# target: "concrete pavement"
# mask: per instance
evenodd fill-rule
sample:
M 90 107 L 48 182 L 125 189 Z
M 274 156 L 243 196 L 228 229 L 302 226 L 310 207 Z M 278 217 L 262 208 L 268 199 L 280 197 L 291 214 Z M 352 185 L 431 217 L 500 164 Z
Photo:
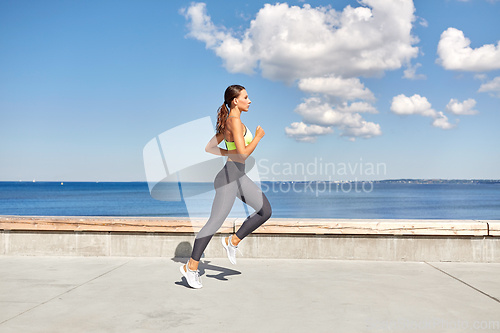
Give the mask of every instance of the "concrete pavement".
M 178 267 L 188 258 L 136 257 L 88 257 L 0 256 L 0 333 L 45 332 L 49 333 L 112 332 L 394 332 L 420 331 L 429 332 L 500 331 L 500 263 L 411 262 L 310 259 L 249 259 L 239 256 L 237 265 L 231 265 L 227 258 L 202 258 L 199 269 L 204 287 L 198 290 L 189 288 Z

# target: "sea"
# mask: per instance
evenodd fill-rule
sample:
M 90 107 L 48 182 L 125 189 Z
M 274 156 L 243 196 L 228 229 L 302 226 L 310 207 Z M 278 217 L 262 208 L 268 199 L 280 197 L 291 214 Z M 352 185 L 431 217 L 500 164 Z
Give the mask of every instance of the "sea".
M 500 219 L 500 183 L 476 183 L 472 184 L 454 183 L 421 184 L 417 183 L 373 183 L 363 182 L 345 184 L 325 183 L 308 184 L 297 182 L 273 182 L 261 181 L 258 185 L 271 203 L 274 218 L 335 218 L 358 219 L 419 219 L 494 220 Z M 45 216 L 112 216 L 123 217 L 132 216 L 155 217 L 209 217 L 212 210 L 212 205 L 215 194 L 213 183 L 172 183 L 172 188 L 180 194 L 175 201 L 170 197 L 164 198 L 152 195 L 147 182 L 37 182 L 0 182 L 0 215 Z M 228 217 L 246 217 L 256 210 L 236 198 Z

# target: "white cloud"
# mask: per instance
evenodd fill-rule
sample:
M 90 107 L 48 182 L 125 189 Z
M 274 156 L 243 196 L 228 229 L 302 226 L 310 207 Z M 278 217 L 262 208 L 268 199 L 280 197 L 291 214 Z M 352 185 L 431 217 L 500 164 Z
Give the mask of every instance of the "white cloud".
M 422 74 L 416 74 L 416 72 L 417 68 L 423 66 L 419 63 L 418 63 L 413 66 L 410 65 L 412 64 L 408 64 L 408 68 L 404 71 L 404 75 L 403 78 L 405 78 L 413 80 L 422 79 L 426 79 L 426 75 Z
M 367 122 L 361 119 L 361 126 L 357 127 L 349 127 L 345 128 L 344 132 L 341 133 L 340 136 L 344 136 L 351 137 L 349 140 L 354 141 L 356 137 L 369 138 L 383 134 L 379 125 L 372 122 Z
M 471 41 L 465 37 L 463 31 L 450 27 L 442 33 L 438 46 L 438 52 L 439 57 L 436 62 L 448 70 L 475 71 L 488 71 L 500 69 L 500 42 L 498 42 L 496 47 L 492 44 L 487 44 L 475 49 L 470 47 Z
M 416 94 L 410 97 L 405 96 L 404 94 L 401 94 L 392 98 L 391 110 L 395 113 L 400 115 L 404 115 L 419 114 L 423 116 L 435 117 L 437 115 L 435 110 L 433 110 L 430 102 L 428 102 L 427 98 Z
M 448 122 L 448 118 L 442 113 L 444 112 L 438 111 L 435 119 L 432 123 L 433 126 L 438 127 L 444 129 L 450 129 L 454 127 L 458 124 L 459 120 L 457 118 L 457 124 L 453 125 Z
M 401 94 L 392 98 L 391 111 L 399 115 L 407 115 L 416 114 L 424 116 L 433 118 L 432 126 L 438 127 L 444 129 L 450 129 L 456 126 L 449 123 L 447 117 L 440 111 L 438 112 L 433 109 L 431 103 L 426 99 L 428 98 L 416 94 L 410 97 L 405 96 L 404 94 Z
M 341 136 L 370 138 L 381 134 L 380 125 L 365 121 L 359 113 L 379 113 L 374 106 L 375 96 L 360 80 L 359 76 L 381 76 L 387 70 L 395 70 L 405 66 L 411 66 L 411 59 L 418 57 L 419 49 L 414 46 L 420 40 L 411 34 L 412 24 L 415 20 L 413 0 L 359 0 L 360 7 L 347 6 L 340 12 L 328 6 L 311 7 L 308 3 L 301 6 L 290 6 L 286 3 L 266 4 L 261 8 L 246 30 L 236 33 L 223 26 L 216 26 L 208 15 L 205 3 L 193 3 L 187 8 L 180 11 L 187 19 L 189 32 L 187 36 L 202 41 L 222 59 L 225 67 L 229 72 L 251 74 L 257 71 L 265 78 L 292 84 L 298 80 L 298 88 L 312 96 L 294 110 L 305 118 L 285 128 L 287 135 L 301 141 L 314 142 L 317 135 L 323 135 L 325 126 L 336 126 L 342 131 Z M 422 78 L 413 71 L 412 78 Z
M 358 111 L 364 108 L 368 109 L 371 105 L 361 102 L 357 102 L 350 105 L 345 104 L 337 109 L 327 102 L 318 97 L 312 97 L 307 99 L 297 107 L 294 111 L 303 117 L 302 123 L 317 125 L 324 128 L 337 127 L 342 131 L 341 136 L 370 138 L 376 136 L 381 135 L 380 125 L 370 122 L 366 122 L 361 115 L 352 110 Z
M 424 27 L 428 27 L 428 23 L 424 18 L 420 18 L 419 24 Z
M 359 0 L 363 6 L 354 8 L 348 5 L 343 11 L 337 11 L 328 6 L 312 8 L 308 3 L 301 7 L 285 4 L 266 4 L 259 11 L 247 30 L 237 37 L 224 27 L 216 27 L 207 14 L 205 3 L 194 3 L 188 8 L 181 11 L 188 21 L 189 36 L 202 41 L 224 61 L 224 66 L 231 72 L 252 73 L 257 66 L 260 70 L 263 77 L 273 80 L 280 80 L 290 83 L 297 79 L 316 77 L 321 77 L 326 74 L 348 78 L 358 76 L 382 75 L 384 71 L 397 69 L 418 55 L 418 48 L 413 46 L 419 39 L 411 35 L 412 23 L 415 19 L 413 2 L 409 0 L 394 1 L 378 0 Z
M 286 127 L 285 129 L 286 135 L 296 140 L 296 141 L 313 143 L 317 141 L 317 136 L 322 135 L 331 134 L 335 131 L 330 127 L 326 127 L 315 125 L 308 125 L 302 122 L 294 122 L 291 124 L 291 128 Z
M 206 13 L 206 5 L 203 3 L 192 3 L 190 7 L 181 9 L 179 13 L 183 14 L 188 21 L 188 28 L 190 31 L 187 36 L 197 39 L 205 43 L 207 48 L 214 50 L 217 55 L 223 59 L 224 65 L 229 72 L 234 73 L 238 73 L 253 74 L 256 61 L 255 57 L 251 54 L 250 49 L 253 46 L 247 36 L 241 40 L 232 36 L 231 32 L 224 27 L 218 27 L 213 24 L 210 17 Z
M 330 76 L 326 77 L 308 78 L 299 80 L 298 86 L 302 91 L 314 94 L 321 94 L 321 96 L 312 97 L 307 99 L 294 110 L 303 117 L 303 122 L 310 124 L 315 124 L 321 126 L 334 126 L 339 128 L 343 132 L 339 135 L 349 137 L 351 141 L 355 141 L 355 137 L 370 138 L 376 136 L 381 135 L 380 125 L 366 122 L 359 113 L 379 113 L 371 103 L 376 100 L 372 92 L 362 84 L 358 78 L 354 78 L 344 79 L 340 77 Z M 362 100 L 348 104 L 348 101 Z
M 300 104 L 294 111 L 303 117 L 303 121 L 307 123 L 316 124 L 323 126 L 350 126 L 359 127 L 361 115 L 354 113 L 346 113 L 340 112 L 332 108 L 332 106 L 316 97 L 312 97 L 305 100 L 305 102 Z
M 302 123 L 312 124 L 324 127 L 329 126 L 337 127 L 343 132 L 339 135 L 349 137 L 351 141 L 355 141 L 355 137 L 370 138 L 376 136 L 381 135 L 380 125 L 366 122 L 359 113 L 379 113 L 371 103 L 375 100 L 373 93 L 362 84 L 358 78 L 343 79 L 339 77 L 324 77 L 322 78 L 315 78 L 301 79 L 298 84 L 299 89 L 303 91 L 316 94 L 316 96 L 308 98 L 295 109 L 295 112 L 303 117 Z M 361 101 L 356 101 L 349 104 L 347 101 L 354 100 L 367 100 L 371 102 Z M 297 138 L 303 142 L 303 137 L 290 135 L 290 137 Z
M 500 98 L 500 76 L 499 76 L 488 82 L 482 84 L 479 89 L 478 92 L 490 92 L 491 97 L 496 97 Z
M 446 111 L 450 112 L 456 115 L 473 115 L 478 113 L 478 111 L 473 109 L 476 104 L 476 100 L 470 98 L 466 100 L 465 100 L 461 103 L 456 99 L 451 99 L 449 103 L 446 106 Z
M 360 99 L 374 101 L 375 98 L 372 92 L 362 84 L 358 78 L 343 79 L 339 77 L 329 76 L 331 77 L 326 77 L 308 78 L 299 80 L 298 85 L 299 89 L 305 92 L 314 93 L 320 93 L 334 97 L 340 100 L 351 100 Z
M 352 112 L 350 113 L 358 112 L 365 113 L 363 112 L 374 113 L 378 113 L 378 112 L 374 106 L 368 103 L 364 102 L 354 102 L 349 105 L 345 102 L 343 104 L 339 105 L 337 105 L 336 109 L 341 112 Z
M 474 77 L 474 79 L 484 80 L 487 79 L 487 75 L 485 74 L 475 74 Z

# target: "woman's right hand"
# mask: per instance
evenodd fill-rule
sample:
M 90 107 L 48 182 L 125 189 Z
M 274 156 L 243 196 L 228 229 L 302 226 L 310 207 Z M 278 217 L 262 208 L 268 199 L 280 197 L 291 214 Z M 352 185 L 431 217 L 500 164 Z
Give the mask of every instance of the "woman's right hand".
M 262 129 L 260 125 L 258 127 L 257 125 L 256 132 L 256 137 L 258 137 L 262 138 L 265 134 L 264 130 Z

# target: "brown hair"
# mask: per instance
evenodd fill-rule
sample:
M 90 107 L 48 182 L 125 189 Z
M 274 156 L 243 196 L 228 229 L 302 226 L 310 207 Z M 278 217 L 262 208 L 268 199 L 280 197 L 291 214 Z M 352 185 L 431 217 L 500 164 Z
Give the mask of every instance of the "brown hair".
M 231 85 L 225 90 L 224 97 L 224 103 L 219 107 L 218 112 L 216 128 L 216 134 L 223 133 L 225 129 L 225 124 L 230 111 L 228 107 L 233 99 L 238 97 L 241 91 L 245 89 L 242 85 Z

